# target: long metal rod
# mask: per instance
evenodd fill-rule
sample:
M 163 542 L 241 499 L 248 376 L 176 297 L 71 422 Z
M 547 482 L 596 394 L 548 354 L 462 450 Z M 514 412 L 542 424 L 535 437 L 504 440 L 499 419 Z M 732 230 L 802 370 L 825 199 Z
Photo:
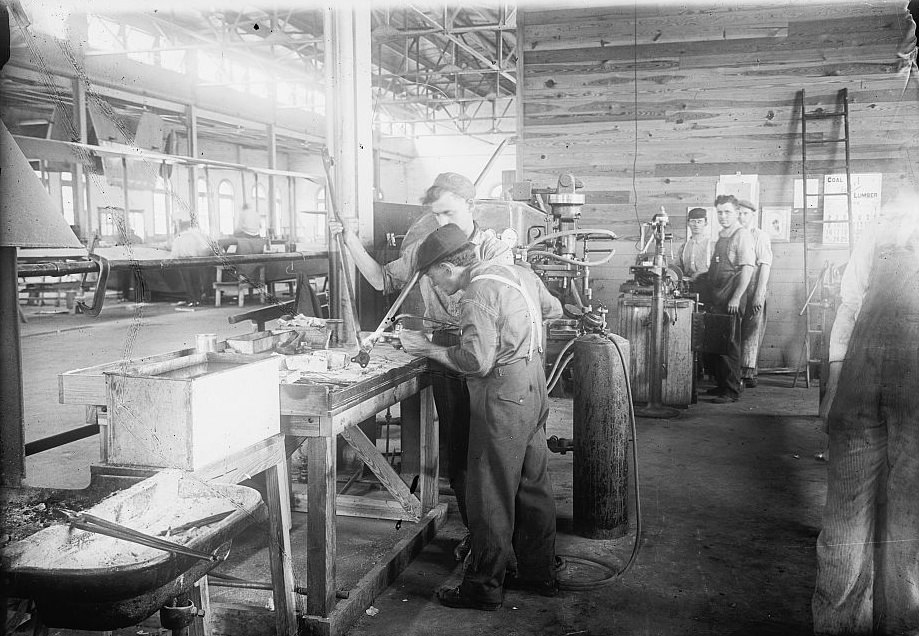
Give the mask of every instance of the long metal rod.
M 25 456 L 29 456 L 67 444 L 82 439 L 93 436 L 99 433 L 99 424 L 92 424 L 73 429 L 33 441 L 25 444 Z
M 107 261 L 111 270 L 167 270 L 206 266 L 228 266 L 259 263 L 297 261 L 328 257 L 327 253 L 287 252 L 289 253 L 255 254 L 197 257 L 155 259 L 149 260 L 111 259 Z M 21 278 L 46 276 L 59 277 L 73 274 L 96 273 L 100 271 L 99 263 L 92 261 L 56 261 L 35 263 L 19 262 L 17 274 Z
M 161 162 L 172 164 L 207 167 L 237 170 L 245 170 L 259 174 L 303 178 L 321 185 L 321 176 L 299 172 L 257 167 L 235 163 L 216 160 L 161 153 L 136 147 L 117 144 L 110 146 L 101 146 L 85 143 L 39 138 L 22 135 L 13 135 L 14 139 L 20 144 L 56 145 L 103 155 L 119 156 L 126 160 Z
M 111 521 L 88 513 L 76 513 L 67 509 L 60 510 L 68 517 L 71 526 L 89 532 L 100 534 L 114 538 L 139 544 L 165 551 L 211 561 L 217 561 L 218 557 L 214 554 L 196 550 L 168 540 L 158 538 Z
M 337 233 L 336 239 L 342 273 L 345 283 L 345 287 L 348 297 L 347 301 L 351 308 L 355 343 L 360 349 L 360 324 L 354 284 L 351 275 L 351 267 L 347 259 L 346 250 L 341 233 Z M 340 215 L 332 175 L 332 161 L 327 146 L 322 153 L 323 165 L 326 177 L 326 197 L 329 210 L 339 224 L 343 224 Z

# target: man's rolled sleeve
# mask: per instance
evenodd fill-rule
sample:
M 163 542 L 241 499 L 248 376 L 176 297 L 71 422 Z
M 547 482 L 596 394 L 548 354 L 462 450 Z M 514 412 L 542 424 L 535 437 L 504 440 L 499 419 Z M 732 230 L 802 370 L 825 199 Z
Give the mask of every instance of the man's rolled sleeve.
M 760 232 L 757 236 L 755 242 L 755 255 L 756 265 L 767 265 L 771 266 L 773 262 L 773 254 L 770 237 L 764 232 Z
M 840 282 L 840 297 L 841 303 L 837 310 L 829 342 L 829 362 L 841 361 L 845 358 L 852 332 L 868 287 L 874 257 L 875 235 L 869 231 L 857 241 Z
M 738 238 L 736 246 L 736 266 L 747 266 L 754 267 L 756 264 L 756 258 L 755 243 L 752 234 L 747 230 L 743 228 L 737 230 L 738 234 Z
M 462 330 L 460 344 L 450 348 L 448 354 L 459 370 L 468 375 L 483 377 L 489 374 L 494 366 L 497 354 L 498 332 L 496 322 L 498 314 L 490 305 L 476 298 L 465 297 L 460 303 L 461 320 Z
M 558 298 L 552 295 L 546 287 L 542 280 L 537 278 L 539 294 L 539 299 L 543 320 L 559 318 L 563 317 L 563 312 L 561 303 Z
M 404 248 L 399 258 L 382 266 L 383 274 L 383 292 L 389 294 L 399 291 L 407 284 L 414 272 L 415 257 L 417 250 L 420 246 L 421 242 L 415 242 Z

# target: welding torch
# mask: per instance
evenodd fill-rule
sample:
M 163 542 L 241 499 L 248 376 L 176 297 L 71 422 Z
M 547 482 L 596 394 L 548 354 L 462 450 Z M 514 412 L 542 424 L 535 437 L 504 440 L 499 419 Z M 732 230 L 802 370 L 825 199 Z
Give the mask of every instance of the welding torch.
M 373 348 L 376 342 L 383 336 L 383 332 L 395 323 L 394 317 L 406 298 L 421 278 L 421 273 L 417 270 L 402 289 L 400 293 L 392 305 L 387 311 L 377 328 L 370 334 L 360 341 L 359 346 L 359 351 L 355 356 L 351 358 L 352 362 L 356 362 L 363 368 L 368 365 L 370 358 L 370 352 Z

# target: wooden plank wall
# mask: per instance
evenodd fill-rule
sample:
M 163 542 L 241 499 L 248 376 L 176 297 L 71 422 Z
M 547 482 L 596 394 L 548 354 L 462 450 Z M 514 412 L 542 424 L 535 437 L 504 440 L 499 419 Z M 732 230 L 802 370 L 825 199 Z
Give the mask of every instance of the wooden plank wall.
M 904 2 L 874 2 L 814 4 L 804 3 L 621 6 L 555 10 L 522 9 L 518 21 L 520 56 L 519 76 L 518 179 L 531 179 L 539 187 L 554 186 L 559 173 L 571 172 L 583 181 L 588 203 L 583 210 L 582 227 L 608 227 L 623 237 L 611 265 L 593 270 L 596 298 L 611 309 L 610 324 L 615 324 L 616 295 L 634 260 L 639 226 L 663 205 L 670 214 L 677 238 L 685 236 L 685 214 L 689 207 L 712 204 L 719 175 L 739 173 L 760 175 L 760 205 L 792 207 L 793 181 L 801 173 L 800 116 L 796 94 L 805 87 L 808 108 L 834 109 L 839 89 L 849 89 L 853 172 L 883 172 L 885 183 L 901 178 L 902 164 L 895 161 L 895 148 L 908 138 L 919 146 L 919 78 L 903 70 L 897 53 L 913 25 Z M 768 302 L 770 322 L 760 360 L 761 367 L 796 366 L 805 330 L 798 312 L 804 301 L 802 210 L 793 210 L 791 242 L 774 244 L 775 259 Z M 843 164 L 842 145 L 837 156 L 819 155 L 824 167 Z M 823 252 L 821 257 L 844 262 L 846 250 Z M 819 225 L 809 226 L 808 237 L 819 236 Z

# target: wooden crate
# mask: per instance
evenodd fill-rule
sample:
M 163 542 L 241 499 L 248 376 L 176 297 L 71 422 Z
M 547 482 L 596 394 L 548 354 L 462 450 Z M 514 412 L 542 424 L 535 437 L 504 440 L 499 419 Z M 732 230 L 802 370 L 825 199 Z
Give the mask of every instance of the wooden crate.
M 105 372 L 109 424 L 108 456 L 105 460 L 110 463 L 196 470 L 280 432 L 280 417 L 277 358 L 264 358 L 253 361 L 217 353 L 197 353 L 152 364 L 143 364 Z
M 663 342 L 663 361 L 665 370 L 661 390 L 661 400 L 663 404 L 673 406 L 687 406 L 691 403 L 692 395 L 693 354 L 691 349 L 693 301 L 686 299 L 665 299 L 664 311 L 668 319 L 664 321 Z M 649 374 L 651 334 L 650 327 L 651 297 L 626 295 L 619 298 L 617 333 L 630 342 L 630 376 L 633 400 L 637 402 L 647 402 L 650 396 Z

